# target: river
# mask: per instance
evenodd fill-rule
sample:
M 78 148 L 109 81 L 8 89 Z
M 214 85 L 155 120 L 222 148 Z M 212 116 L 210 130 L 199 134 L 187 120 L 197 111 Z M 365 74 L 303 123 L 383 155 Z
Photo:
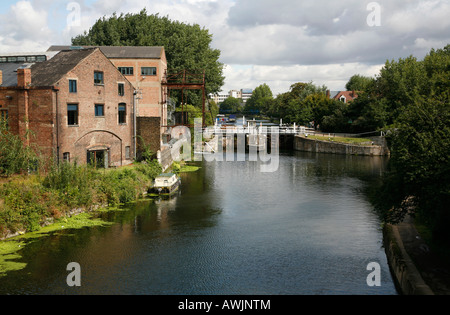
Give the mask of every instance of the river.
M 0 280 L 0 294 L 57 294 L 180 295 L 330 295 L 340 294 L 385 295 L 397 294 L 389 269 L 382 242 L 381 224 L 365 193 L 365 188 L 381 175 L 386 165 L 385 158 L 287 152 L 280 155 L 278 171 L 271 173 L 261 173 L 259 162 L 201 162 L 199 172 L 182 174 L 182 184 L 180 192 L 170 200 L 143 200 L 125 207 L 124 211 L 109 212 L 102 217 L 114 225 L 56 232 L 46 237 L 35 240 L 20 252 L 21 260 L 27 264 L 26 269 L 11 272 Z M 81 287 L 69 287 L 65 281 L 68 275 L 67 266 L 70 262 L 77 262 L 81 268 Z M 368 286 L 367 279 L 371 271 L 367 267 L 373 261 L 380 266 L 380 286 Z

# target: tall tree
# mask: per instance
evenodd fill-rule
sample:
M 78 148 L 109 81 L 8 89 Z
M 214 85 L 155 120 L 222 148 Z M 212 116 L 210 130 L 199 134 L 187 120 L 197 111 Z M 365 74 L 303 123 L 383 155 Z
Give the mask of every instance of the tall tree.
M 271 90 L 269 86 L 265 83 L 255 88 L 252 95 L 249 100 L 248 99 L 245 106 L 245 110 L 246 112 L 257 111 L 264 111 L 267 107 L 269 102 L 273 99 L 273 95 Z
M 220 56 L 220 50 L 211 48 L 212 36 L 207 29 L 201 27 L 197 24 L 191 25 L 171 20 L 167 17 L 161 17 L 157 14 L 149 16 L 144 8 L 139 14 L 114 14 L 108 18 L 104 17 L 96 21 L 89 31 L 72 39 L 72 44 L 78 46 L 96 45 L 117 46 L 165 46 L 168 63 L 168 68 L 173 71 L 187 70 L 192 71 L 206 71 L 206 93 L 218 93 L 224 84 L 223 65 L 219 60 Z M 186 98 L 191 104 L 200 104 L 201 97 L 200 93 L 190 92 Z
M 374 80 L 375 79 L 357 74 L 353 76 L 352 76 L 346 85 L 346 87 L 347 91 L 365 91 L 373 82 Z

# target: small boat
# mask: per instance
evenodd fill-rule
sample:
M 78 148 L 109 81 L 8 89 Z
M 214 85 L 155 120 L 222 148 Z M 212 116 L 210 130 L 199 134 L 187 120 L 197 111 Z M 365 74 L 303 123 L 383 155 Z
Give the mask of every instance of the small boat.
M 175 174 L 171 173 L 166 173 L 168 174 L 161 174 L 157 177 L 155 179 L 152 191 L 153 193 L 169 195 L 177 191 L 178 190 L 181 183 L 181 179 Z

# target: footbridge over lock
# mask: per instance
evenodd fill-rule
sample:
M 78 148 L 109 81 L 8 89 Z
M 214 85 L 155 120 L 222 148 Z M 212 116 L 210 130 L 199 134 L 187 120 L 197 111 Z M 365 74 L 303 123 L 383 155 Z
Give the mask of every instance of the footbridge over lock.
M 227 126 L 217 125 L 213 127 L 204 128 L 203 131 L 205 138 L 210 139 L 216 139 L 214 143 L 216 146 L 221 145 L 224 149 L 232 147 L 236 150 L 240 148 L 245 148 L 246 151 L 254 149 L 259 151 L 266 150 L 270 152 L 275 145 L 278 149 L 286 150 L 290 150 L 294 149 L 295 136 L 303 134 L 310 134 L 314 132 L 314 130 L 299 126 L 290 126 L 290 127 L 274 125 L 254 125 L 250 124 L 245 126 Z M 209 149 L 213 149 L 211 145 Z

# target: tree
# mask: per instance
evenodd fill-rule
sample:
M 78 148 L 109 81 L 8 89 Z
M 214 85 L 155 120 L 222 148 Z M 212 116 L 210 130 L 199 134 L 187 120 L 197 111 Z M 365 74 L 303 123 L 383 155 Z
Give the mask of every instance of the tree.
M 148 15 L 145 8 L 139 14 L 114 14 L 108 19 L 104 17 L 96 21 L 89 31 L 72 39 L 72 44 L 78 46 L 85 46 L 89 45 L 100 46 L 165 46 L 169 69 L 175 71 L 187 70 L 192 71 L 206 71 L 206 94 L 219 92 L 224 83 L 223 64 L 219 62 L 220 54 L 219 50 L 211 48 L 212 36 L 208 30 L 197 25 L 191 25 L 171 20 L 167 17 L 161 17 L 157 15 Z M 202 96 L 194 91 L 187 91 L 184 100 L 189 103 L 200 105 Z M 176 96 L 176 90 L 172 96 Z
M 240 112 L 241 110 L 241 104 L 239 100 L 240 99 L 235 98 L 230 96 L 224 101 L 220 104 L 220 113 L 224 114 L 228 114 L 228 113 L 232 114 L 236 114 Z
M 289 123 L 307 124 L 314 120 L 313 106 L 314 99 L 311 95 L 321 95 L 326 99 L 326 92 L 327 88 L 324 86 L 320 87 L 315 85 L 311 82 L 307 83 L 299 83 L 292 84 L 289 92 L 283 93 L 277 96 L 273 102 L 268 102 L 269 108 L 266 113 L 273 117 L 283 119 L 284 122 Z M 307 98 L 311 96 L 311 98 Z
M 262 112 L 267 110 L 265 109 L 269 106 L 268 103 L 273 99 L 273 95 L 270 87 L 266 84 L 265 83 L 255 88 L 252 95 L 249 100 L 247 100 L 244 111 L 247 112 L 253 112 L 257 111 Z
M 357 74 L 353 76 L 352 76 L 346 85 L 347 92 L 348 91 L 364 91 L 372 84 L 374 80 L 375 79 Z
M 436 239 L 450 241 L 450 233 L 448 226 L 450 222 L 450 211 L 448 207 L 450 200 L 450 125 L 450 44 L 443 49 L 433 50 L 421 62 L 412 57 L 396 62 L 388 62 L 386 66 L 381 72 L 378 86 L 383 93 L 381 98 L 385 98 L 386 102 L 395 112 L 394 122 L 390 131 L 389 142 L 391 151 L 390 170 L 387 174 L 376 204 L 383 214 L 386 221 L 393 223 L 400 222 L 408 213 L 416 216 L 430 227 Z M 397 88 L 398 94 L 394 93 Z

